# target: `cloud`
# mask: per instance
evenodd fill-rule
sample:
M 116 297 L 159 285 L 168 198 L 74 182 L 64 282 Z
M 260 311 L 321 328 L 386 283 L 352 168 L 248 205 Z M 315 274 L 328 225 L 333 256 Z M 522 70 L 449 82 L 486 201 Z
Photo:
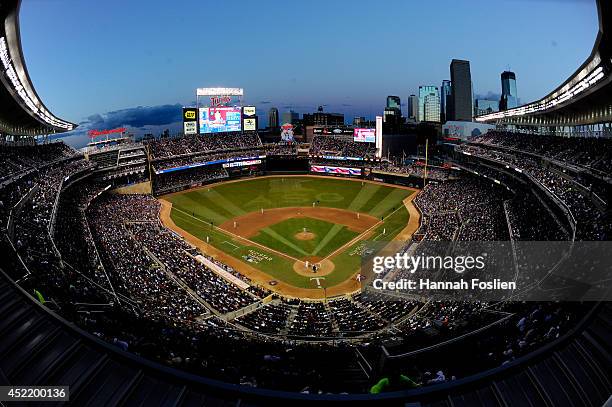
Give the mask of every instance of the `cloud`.
M 102 115 L 98 114 L 91 115 L 87 119 L 91 128 L 100 128 L 107 129 L 125 126 L 138 129 L 148 125 L 153 126 L 164 125 L 176 122 L 181 121 L 182 111 L 182 105 L 177 103 L 173 105 L 141 106 L 108 112 Z
M 489 91 L 485 94 L 477 94 L 475 95 L 475 99 L 476 99 L 497 100 L 498 102 L 501 98 L 501 94 L 495 92 Z
M 129 131 L 137 135 L 140 135 L 146 132 L 161 132 L 164 128 L 179 129 L 182 121 L 182 105 L 178 103 L 172 104 L 152 106 L 141 106 L 117 110 L 104 113 L 99 113 L 91 115 L 79 123 L 79 127 L 75 131 L 67 133 L 61 137 L 68 144 L 76 148 L 84 147 L 88 141 L 87 132 L 92 129 L 96 129 L 101 130 L 122 127 L 127 127 Z

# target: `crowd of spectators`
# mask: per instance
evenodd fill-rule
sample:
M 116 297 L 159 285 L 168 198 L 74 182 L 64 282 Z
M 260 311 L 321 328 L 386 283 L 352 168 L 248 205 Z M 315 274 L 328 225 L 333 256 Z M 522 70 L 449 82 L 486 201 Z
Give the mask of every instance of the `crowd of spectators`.
M 110 299 L 108 291 L 117 291 L 116 302 L 110 312 L 70 314 L 78 324 L 117 346 L 189 371 L 236 383 L 298 391 L 306 384 L 309 392 L 342 390 L 329 366 L 355 365 L 354 346 L 379 346 L 383 334 L 367 345 L 295 342 L 286 338 L 269 338 L 264 335 L 309 337 L 316 339 L 342 335 L 346 338 L 383 329 L 393 323 L 394 333 L 415 349 L 464 334 L 497 320 L 500 316 L 487 310 L 489 304 L 454 301 L 390 301 L 381 294 L 370 298 L 358 295 L 318 302 L 274 300 L 266 305 L 260 304 L 269 291 L 253 286 L 244 291 L 206 267 L 195 258 L 197 251 L 161 225 L 158 219 L 159 203 L 150 196 L 99 194 L 107 184 L 86 180 L 67 187 L 63 181 L 88 168 L 90 164 L 80 159 L 61 160 L 67 153 L 53 154 L 32 167 L 35 171 L 8 179 L 0 188 L 0 206 L 4 224 L 10 209 L 23 198 L 21 211 L 15 215 L 13 239 L 16 248 L 33 275 L 26 280 L 30 286 L 40 288 L 64 309 L 78 302 L 101 303 Z M 424 215 L 425 240 L 508 240 L 508 229 L 514 239 L 565 238 L 563 232 L 546 232 L 540 229 L 552 219 L 533 197 L 512 196 L 498 186 L 474 177 L 428 184 L 415 200 Z M 503 310 L 513 314 L 495 335 L 487 335 L 479 342 L 482 358 L 472 368 L 504 364 L 567 331 L 573 322 L 573 314 L 557 304 L 511 304 Z M 419 385 L 438 383 L 466 373 L 447 357 L 444 362 L 426 361 L 417 375 Z M 531 223 L 520 217 L 526 210 L 539 219 Z M 174 185 L 190 181 L 177 174 L 177 178 L 167 184 Z M 229 267 L 214 261 L 233 275 L 249 281 Z M 230 321 L 238 326 L 225 322 L 223 315 L 240 314 Z M 590 211 L 576 211 L 577 216 L 590 216 Z M 21 160 L 18 154 L 11 161 Z M 504 212 L 508 214 L 509 229 Z
M 374 158 L 376 150 L 374 143 L 357 142 L 343 138 L 332 136 L 315 136 L 311 143 L 310 150 L 310 154 L 316 156 L 323 156 L 327 155 L 334 156 L 368 158 Z
M 213 161 L 257 157 L 264 153 L 262 149 L 246 149 L 248 150 L 231 151 L 221 152 L 210 154 L 197 154 L 181 157 L 159 160 L 153 163 L 153 169 L 158 172 L 163 170 L 185 166 L 192 166 L 204 163 L 209 163 Z
M 229 177 L 226 169 L 217 165 L 218 166 L 205 166 L 159 174 L 154 177 L 153 182 L 153 189 L 156 194 L 164 193 L 182 189 L 187 186 L 198 186 L 215 180 L 219 180 Z
M 525 151 L 573 165 L 579 165 L 609 174 L 612 169 L 612 140 L 604 138 L 574 137 L 565 137 L 545 135 L 538 135 L 495 130 L 488 132 L 471 139 L 470 142 Z
M 276 143 L 270 143 L 264 145 L 266 155 L 294 156 L 297 155 L 298 143 L 292 142 L 294 143 L 281 142 Z
M 213 153 L 228 150 L 251 149 L 262 146 L 261 140 L 256 132 L 252 133 L 230 132 L 226 133 L 216 133 L 192 135 L 187 135 L 163 138 L 148 141 L 149 151 L 152 159 L 158 159 L 197 153 Z
M 378 315 L 371 312 L 357 303 L 347 298 L 330 301 L 329 305 L 333 319 L 337 325 L 339 332 L 346 334 L 368 332 L 378 331 L 388 325 L 389 323 L 380 318 Z
M 382 319 L 393 323 L 407 316 L 418 307 L 422 305 L 418 300 L 405 298 L 390 297 L 383 292 L 372 290 L 373 291 L 368 291 L 357 293 L 352 296 L 353 301 L 357 302 L 363 307 L 378 315 Z
M 90 203 L 108 184 L 98 181 L 88 181 L 75 183 L 66 188 L 61 194 L 58 204 L 55 226 L 53 236 L 56 245 L 61 255 L 62 261 L 81 274 L 91 279 L 102 287 L 112 291 L 110 282 L 102 267 L 86 216 L 86 210 Z
M 422 231 L 428 240 L 442 240 L 481 241 L 508 240 L 508 230 L 503 208 L 503 199 L 508 197 L 504 189 L 485 180 L 475 177 L 465 177 L 460 179 L 437 183 L 428 183 L 414 201 L 423 214 L 423 226 Z
M 516 196 L 507 202 L 506 207 L 511 228 L 513 240 L 536 241 L 561 241 L 570 239 L 568 233 L 560 226 L 558 222 L 549 211 L 544 208 L 542 204 L 533 193 L 525 193 L 520 196 Z
M 293 320 L 290 324 L 289 333 L 291 335 L 306 336 L 325 337 L 331 336 L 332 330 L 332 323 L 330 313 L 323 302 L 300 302 L 297 312 Z
M 4 181 L 21 172 L 40 167 L 61 159 L 71 157 L 77 153 L 63 142 L 29 146 L 14 146 L 0 145 L 0 182 Z
M 551 193 L 565 205 L 566 205 L 577 225 L 577 238 L 583 240 L 605 240 L 612 230 L 612 219 L 606 214 L 587 190 L 568 175 L 550 166 L 543 166 L 539 159 L 507 151 L 491 149 L 484 146 L 467 145 L 461 147 L 461 150 L 477 157 L 483 157 L 515 168 L 528 176 L 535 182 Z
M 372 169 L 375 169 L 387 172 L 410 175 L 416 177 L 423 178 L 425 174 L 425 167 L 423 162 L 414 162 L 410 164 L 403 165 L 387 161 L 382 161 Z M 438 166 L 427 165 L 427 179 L 442 181 L 448 179 L 451 175 L 451 169 Z
M 279 302 L 267 304 L 258 308 L 254 311 L 243 316 L 238 317 L 235 321 L 241 325 L 253 331 L 258 332 L 277 335 L 282 333 L 287 326 L 287 320 L 291 312 L 291 307 L 280 301 Z
M 135 238 L 133 228 L 141 222 L 145 224 L 155 224 L 160 204 L 150 197 L 138 195 L 103 195 L 91 204 L 87 213 L 88 219 L 102 262 L 116 289 L 137 302 L 145 317 L 150 319 L 165 318 L 171 320 L 190 321 L 207 312 L 203 305 L 184 290 L 162 262 L 152 256 L 142 240 Z
M 148 309 L 164 315 L 174 311 L 173 317 L 191 320 L 205 312 L 203 303 L 221 313 L 235 311 L 256 301 L 256 297 L 225 280 L 196 260 L 189 252 L 190 246 L 170 232 L 162 229 L 157 219 L 159 208 L 159 202 L 150 196 L 137 195 L 125 196 L 103 196 L 90 207 L 89 217 L 98 246 L 107 270 L 112 270 L 112 274 L 129 294 L 146 305 Z M 188 291 L 182 288 L 187 285 Z

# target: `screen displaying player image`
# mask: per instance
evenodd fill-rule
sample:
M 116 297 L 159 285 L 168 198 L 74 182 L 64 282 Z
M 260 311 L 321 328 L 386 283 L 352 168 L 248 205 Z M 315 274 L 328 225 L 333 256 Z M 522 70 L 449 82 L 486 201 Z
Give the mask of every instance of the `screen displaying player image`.
M 375 141 L 376 134 L 375 133 L 375 129 L 355 128 L 354 131 L 354 141 L 357 142 L 365 142 L 374 143 Z
M 200 134 L 239 131 L 241 130 L 241 107 L 206 107 L 199 109 L 199 114 Z

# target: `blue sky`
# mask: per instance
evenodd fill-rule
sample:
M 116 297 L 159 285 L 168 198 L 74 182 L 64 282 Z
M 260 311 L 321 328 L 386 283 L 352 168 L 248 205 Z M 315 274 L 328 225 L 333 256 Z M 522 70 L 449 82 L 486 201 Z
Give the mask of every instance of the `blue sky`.
M 509 68 L 517 74 L 518 93 L 522 103 L 538 99 L 553 89 L 574 72 L 590 53 L 597 31 L 597 16 L 594 0 L 463 0 L 430 2 L 405 0 L 365 1 L 358 0 L 262 1 L 236 0 L 232 1 L 182 0 L 178 2 L 128 0 L 23 0 L 21 11 L 22 43 L 30 75 L 39 94 L 50 109 L 60 117 L 76 122 L 90 122 L 84 126 L 112 124 L 105 121 L 109 116 L 121 122 L 124 113 L 135 118 L 134 108 L 140 106 L 142 115 L 128 125 L 143 126 L 142 121 L 151 119 L 153 128 L 172 118 L 155 120 L 155 112 L 165 105 L 188 104 L 193 101 L 196 86 L 233 86 L 245 88 L 246 101 L 259 107 L 259 114 L 275 105 L 282 112 L 291 106 L 299 112 L 312 111 L 321 103 L 327 110 L 344 112 L 348 117 L 359 115 L 372 116 L 381 112 L 387 94 L 398 94 L 403 101 L 421 85 L 437 85 L 448 78 L 451 58 L 470 59 L 475 94 L 500 93 L 499 73 Z

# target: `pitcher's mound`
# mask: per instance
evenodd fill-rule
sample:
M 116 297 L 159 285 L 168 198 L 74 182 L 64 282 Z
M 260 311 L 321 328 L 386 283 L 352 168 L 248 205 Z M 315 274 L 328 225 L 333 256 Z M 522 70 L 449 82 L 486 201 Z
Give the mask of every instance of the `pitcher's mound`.
M 316 257 L 309 257 L 304 260 L 309 260 L 309 265 L 307 269 L 304 261 L 296 261 L 293 266 L 294 271 L 299 274 L 303 276 L 311 277 L 324 276 L 329 274 L 333 272 L 335 266 L 333 262 L 329 260 L 322 260 Z M 317 271 L 313 272 L 312 266 L 313 264 L 317 265 Z
M 314 233 L 305 231 L 307 232 L 302 231 L 294 235 L 294 236 L 297 240 L 301 240 L 305 241 L 314 239 L 316 235 Z

